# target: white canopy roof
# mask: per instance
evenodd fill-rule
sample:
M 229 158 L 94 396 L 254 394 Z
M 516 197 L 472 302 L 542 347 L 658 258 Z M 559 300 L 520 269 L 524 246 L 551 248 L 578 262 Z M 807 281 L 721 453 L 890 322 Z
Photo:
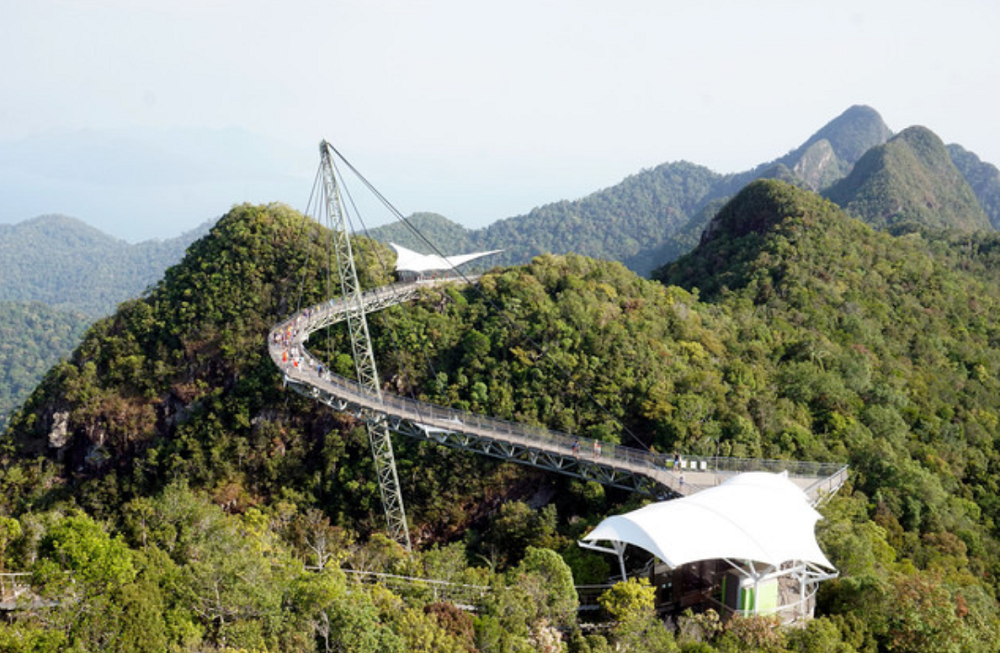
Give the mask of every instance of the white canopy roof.
M 504 250 L 494 250 L 455 256 L 446 257 L 435 255 L 424 255 L 393 243 L 389 243 L 397 254 L 396 271 L 408 271 L 416 273 L 448 270 L 481 257 L 500 252 Z
M 717 559 L 756 561 L 776 566 L 789 561 L 809 562 L 830 569 L 834 569 L 816 543 L 814 528 L 821 516 L 810 504 L 805 493 L 783 474 L 752 472 L 735 476 L 722 484 L 687 497 L 656 503 L 626 514 L 607 518 L 582 539 L 587 542 L 607 541 L 634 545 L 648 551 L 673 568 L 695 561 Z

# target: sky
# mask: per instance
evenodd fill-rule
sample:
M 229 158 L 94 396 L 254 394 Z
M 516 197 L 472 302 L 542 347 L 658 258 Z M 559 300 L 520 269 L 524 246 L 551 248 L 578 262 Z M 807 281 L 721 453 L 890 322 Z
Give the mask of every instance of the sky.
M 895 132 L 919 123 L 1000 166 L 1000 38 L 1000 4 L 992 0 L 836 0 L 703 0 L 512 0 L 488 4 L 466 0 L 3 0 L 0 7 L 0 223 L 14 223 L 52 212 L 72 216 L 126 241 L 174 237 L 243 203 L 279 201 L 304 211 L 319 161 L 318 143 L 327 138 L 402 214 L 431 210 L 473 229 L 554 201 L 580 198 L 658 164 L 685 159 L 723 173 L 742 171 L 785 154 L 853 104 L 871 105 Z

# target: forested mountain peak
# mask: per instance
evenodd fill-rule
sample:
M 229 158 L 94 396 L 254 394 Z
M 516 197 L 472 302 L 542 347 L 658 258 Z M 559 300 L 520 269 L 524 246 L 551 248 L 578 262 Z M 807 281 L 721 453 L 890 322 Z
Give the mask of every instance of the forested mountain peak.
M 829 211 L 833 206 L 814 193 L 801 189 L 782 181 L 773 179 L 762 179 L 750 183 L 723 207 L 712 220 L 702 235 L 701 244 L 705 245 L 721 237 L 741 238 L 750 234 L 762 235 L 786 219 L 812 220 L 818 213 Z
M 166 240 L 152 240 L 131 244 L 108 235 L 75 218 L 59 215 L 47 215 L 11 225 L 0 225 L 0 300 L 43 302 L 53 307 L 81 312 L 93 318 L 108 314 L 118 302 L 137 295 L 160 277 L 167 266 L 180 260 L 187 245 L 206 232 L 210 223 L 206 223 L 175 238 Z
M 62 248 L 109 246 L 125 245 L 124 242 L 106 234 L 76 218 L 59 214 L 44 215 L 15 224 L 0 225 L 0 246 L 24 238 L 37 238 L 39 243 L 46 242 L 62 254 Z
M 879 228 L 898 228 L 910 224 L 967 231 L 990 228 L 990 224 L 972 189 L 952 161 L 941 139 L 929 129 L 921 126 L 913 126 L 901 132 L 883 145 L 871 148 L 857 163 L 847 177 L 833 185 L 825 194 L 853 215 Z
M 864 153 L 872 147 L 885 143 L 893 134 L 876 110 L 864 105 L 854 105 L 832 120 L 808 139 L 796 152 L 803 152 L 822 140 L 828 142 L 835 156 L 851 165 L 858 161 Z
M 406 217 L 408 226 L 398 222 L 373 229 L 372 235 L 382 242 L 395 243 L 424 254 L 436 254 L 424 239 L 425 238 L 444 255 L 452 255 L 471 250 L 469 241 L 477 232 L 470 231 L 463 226 L 437 213 L 419 212 Z M 410 227 L 415 228 L 424 238 L 417 236 Z
M 804 231 L 832 229 L 849 220 L 836 205 L 813 192 L 779 180 L 761 179 L 749 184 L 720 209 L 704 231 L 700 244 L 694 250 L 677 261 L 659 268 L 651 275 L 665 283 L 699 288 L 704 296 L 711 297 L 723 289 L 734 289 L 745 285 L 749 272 L 746 268 L 774 238 L 797 239 L 792 234 Z
M 983 161 L 975 154 L 956 144 L 948 144 L 947 149 L 951 159 L 957 168 L 969 184 L 994 228 L 1000 230 L 1000 170 L 994 165 Z

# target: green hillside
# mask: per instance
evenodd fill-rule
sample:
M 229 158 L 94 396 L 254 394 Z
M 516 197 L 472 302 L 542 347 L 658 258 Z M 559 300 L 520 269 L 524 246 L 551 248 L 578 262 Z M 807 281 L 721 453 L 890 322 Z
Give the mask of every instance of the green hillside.
M 476 248 L 470 241 L 473 232 L 441 215 L 432 213 L 415 213 L 407 218 L 407 222 L 414 227 L 444 255 L 449 255 L 472 251 Z M 429 254 L 434 253 L 428 244 L 403 223 L 397 223 L 383 226 L 373 230 L 372 237 L 384 243 L 395 243 L 416 251 Z
M 162 241 L 156 240 L 132 244 L 113 238 L 73 218 L 50 214 L 12 225 L 0 224 L 0 300 L 42 302 L 56 308 L 81 312 L 94 318 L 111 313 L 119 302 L 138 295 L 160 278 L 167 267 L 179 261 L 188 245 L 207 232 L 208 224 L 171 239 Z
M 268 327 L 297 306 L 325 297 L 324 274 L 305 263 L 322 259 L 316 227 L 288 208 L 241 206 L 225 216 L 147 296 L 128 302 L 92 328 L 71 359 L 52 370 L 3 437 L 1 503 L 4 567 L 33 570 L 55 597 L 66 597 L 63 569 L 75 572 L 77 600 L 46 613 L 28 612 L 0 626 L 0 645 L 35 641 L 37 650 L 64 650 L 72 640 L 84 651 L 110 640 L 139 642 L 124 650 L 326 650 L 325 644 L 352 650 L 537 650 L 547 638 L 565 639 L 567 650 L 736 651 L 992 651 L 1000 637 L 997 437 L 1000 433 L 1000 334 L 994 318 L 1000 306 L 1000 237 L 993 234 L 891 236 L 850 218 L 829 201 L 780 181 L 759 181 L 747 187 L 719 212 L 700 246 L 655 276 L 668 284 L 641 279 L 621 265 L 575 256 L 549 256 L 483 276 L 480 286 L 429 292 L 415 303 L 379 314 L 372 327 L 386 387 L 431 401 L 659 450 L 851 463 L 851 483 L 825 507 L 820 543 L 842 575 L 823 587 L 816 618 L 805 629 L 775 630 L 765 621 L 698 630 L 695 620 L 672 635 L 638 601 L 632 616 L 589 636 L 577 631 L 568 571 L 579 582 L 608 572 L 605 559 L 583 556 L 573 542 L 601 517 L 623 510 L 623 494 L 397 438 L 397 462 L 411 526 L 422 551 L 407 555 L 380 537 L 380 504 L 364 433 L 357 423 L 284 390 L 263 346 Z M 428 599 L 347 585 L 339 565 L 520 588 L 497 593 L 478 616 L 464 621 Z M 310 344 L 337 368 L 348 368 L 345 334 L 337 331 Z M 334 562 L 326 575 L 303 570 L 325 556 Z M 382 283 L 384 271 L 368 270 L 366 283 Z
M 981 161 L 978 156 L 955 144 L 951 144 L 946 147 L 951 159 L 968 183 L 990 221 L 994 229 L 1000 229 L 1000 171 L 994 165 Z
M 25 399 L 51 367 L 71 352 L 90 323 L 90 319 L 79 313 L 58 310 L 37 302 L 20 302 L 0 301 L 0 431 L 4 431 L 9 413 Z
M 12 225 L 0 225 L 0 307 L 0 328 L 5 336 L 0 348 L 0 427 L 4 424 L 10 411 L 24 400 L 54 363 L 70 354 L 86 326 L 95 319 L 112 312 L 118 303 L 140 294 L 159 279 L 168 266 L 180 260 L 188 244 L 207 232 L 206 225 L 166 241 L 147 241 L 133 245 L 111 237 L 73 218 L 51 214 Z
M 504 219 L 478 230 L 468 230 L 435 214 L 416 214 L 409 219 L 420 230 L 446 255 L 470 251 L 502 249 L 503 253 L 490 258 L 490 263 L 498 265 L 522 264 L 543 253 L 576 253 L 603 259 L 620 261 L 630 268 L 645 274 L 658 263 L 657 250 L 669 245 L 672 235 L 682 230 L 693 215 L 725 185 L 726 176 L 686 162 L 676 162 L 662 165 L 629 177 L 618 184 L 573 201 L 561 201 L 535 208 L 527 214 Z M 395 242 L 424 253 L 432 253 L 427 245 L 400 224 L 372 229 L 372 237 L 382 242 Z
M 828 189 L 825 194 L 849 213 L 879 228 L 889 228 L 907 225 L 919 225 L 968 231 L 991 228 L 989 221 L 968 183 L 953 163 L 943 143 L 934 133 L 924 127 L 909 127 L 884 145 L 872 148 L 858 161 L 851 174 Z

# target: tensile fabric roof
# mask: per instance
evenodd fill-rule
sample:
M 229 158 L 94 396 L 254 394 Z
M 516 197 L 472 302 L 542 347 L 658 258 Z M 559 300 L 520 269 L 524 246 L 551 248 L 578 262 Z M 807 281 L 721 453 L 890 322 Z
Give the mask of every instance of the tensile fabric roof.
M 420 273 L 451 270 L 453 268 L 476 259 L 503 251 L 504 250 L 494 250 L 447 257 L 421 254 L 394 243 L 390 243 L 391 247 L 397 252 L 396 270 Z
M 722 484 L 682 498 L 651 504 L 633 512 L 607 518 L 582 539 L 590 544 L 603 541 L 624 543 L 642 548 L 673 568 L 692 562 L 716 559 L 751 561 L 777 566 L 790 561 L 811 563 L 833 570 L 833 566 L 820 549 L 815 537 L 815 524 L 822 517 L 811 505 L 806 494 L 783 474 L 749 472 L 734 476 Z

